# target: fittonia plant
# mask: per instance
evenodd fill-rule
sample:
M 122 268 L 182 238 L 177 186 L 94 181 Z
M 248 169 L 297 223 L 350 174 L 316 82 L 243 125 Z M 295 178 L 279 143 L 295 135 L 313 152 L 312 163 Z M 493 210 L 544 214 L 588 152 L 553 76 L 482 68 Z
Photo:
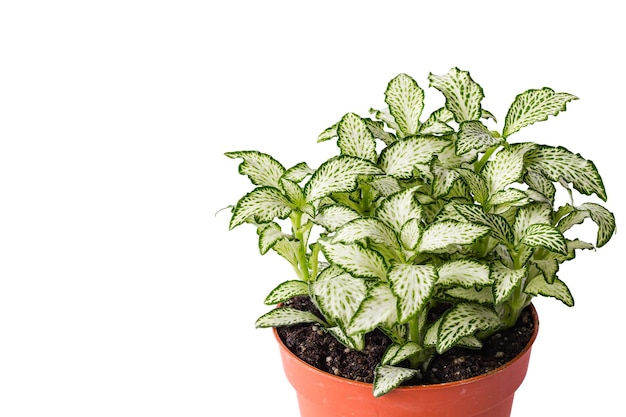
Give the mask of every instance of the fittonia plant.
M 519 93 L 508 110 L 501 132 L 486 127 L 496 123 L 494 115 L 482 108 L 483 91 L 467 72 L 454 68 L 446 75 L 429 75 L 430 86 L 444 94 L 445 105 L 423 119 L 424 92 L 412 77 L 402 73 L 389 82 L 385 95 L 385 110 L 371 110 L 371 119 L 348 113 L 319 136 L 319 141 L 336 140 L 339 151 L 314 170 L 304 162 L 287 168 L 269 155 L 256 151 L 228 152 L 227 157 L 243 159 L 238 172 L 249 177 L 256 188 L 241 198 L 232 210 L 231 229 L 248 222 L 256 226 L 262 255 L 273 249 L 293 266 L 297 278 L 281 283 L 264 301 L 269 305 L 278 305 L 296 296 L 308 295 L 323 314 L 323 321 L 313 314 L 286 307 L 274 308 L 257 320 L 257 327 L 272 327 L 317 322 L 349 348 L 363 349 L 365 334 L 379 328 L 393 341 L 376 371 L 373 392 L 380 397 L 427 367 L 432 357 L 457 345 L 480 348 L 482 339 L 499 330 L 513 326 L 522 310 L 538 295 L 553 297 L 570 306 L 575 304 L 566 284 L 556 276 L 561 263 L 574 258 L 576 250 L 600 247 L 608 242 L 616 229 L 614 215 L 596 202 L 573 203 L 574 194 L 594 195 L 606 202 L 604 184 L 594 164 L 563 147 L 511 142 L 511 136 L 522 128 L 556 115 L 577 97 L 545 88 Z M 596 245 L 564 235 L 588 217 L 597 224 Z M 555 184 L 565 187 L 571 200 L 557 206 Z M 429 311 L 446 307 L 436 321 L 429 320 Z

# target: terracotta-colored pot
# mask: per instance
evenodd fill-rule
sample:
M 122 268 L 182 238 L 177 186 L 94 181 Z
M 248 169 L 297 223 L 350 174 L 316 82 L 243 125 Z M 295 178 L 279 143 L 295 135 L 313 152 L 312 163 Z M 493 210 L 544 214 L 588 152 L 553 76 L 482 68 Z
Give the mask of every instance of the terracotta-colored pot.
M 503 366 L 489 373 L 461 381 L 431 385 L 400 387 L 387 394 L 377 398 L 372 395 L 372 385 L 336 376 L 318 369 L 301 360 L 286 348 L 275 330 L 274 334 L 279 344 L 284 370 L 289 381 L 296 390 L 300 409 L 301 417 L 510 417 L 514 394 L 526 376 L 532 345 L 536 338 L 539 325 L 537 313 L 533 306 L 534 332 L 528 344 L 520 354 Z

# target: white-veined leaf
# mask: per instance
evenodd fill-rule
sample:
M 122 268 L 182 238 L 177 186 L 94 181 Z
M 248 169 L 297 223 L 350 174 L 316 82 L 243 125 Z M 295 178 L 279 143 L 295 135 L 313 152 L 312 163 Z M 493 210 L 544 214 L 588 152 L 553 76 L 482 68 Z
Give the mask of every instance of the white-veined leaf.
M 477 331 L 499 328 L 500 321 L 494 310 L 488 307 L 472 303 L 459 303 L 450 309 L 444 314 L 442 323 L 439 327 L 437 341 L 437 352 L 440 354 L 448 350 L 460 341 L 464 337 L 472 335 Z
M 266 254 L 278 241 L 282 239 L 291 238 L 291 236 L 287 234 L 283 233 L 279 225 L 275 222 L 271 222 L 271 223 L 259 225 L 257 230 L 259 235 L 259 247 L 261 254 Z
M 474 200 L 482 205 L 486 204 L 489 196 L 489 193 L 486 181 L 482 175 L 475 173 L 468 169 L 460 168 L 456 170 L 460 175 L 467 186 L 469 187 L 470 191 L 474 198 Z
M 435 284 L 437 280 L 437 272 L 434 266 L 429 265 L 395 264 L 389 269 L 388 278 L 393 292 L 398 300 L 398 318 L 400 323 L 405 323 L 422 309 L 431 298 Z
M 514 101 L 508 111 L 505 120 L 503 135 L 505 138 L 518 131 L 522 128 L 535 122 L 547 120 L 548 116 L 555 116 L 561 111 L 566 111 L 566 105 L 569 101 L 577 99 L 576 96 L 566 93 L 557 93 L 550 88 L 544 87 L 545 88 L 528 90 L 516 96 Z
M 317 224 L 323 226 L 327 231 L 332 232 L 350 221 L 360 217 L 360 214 L 356 211 L 343 205 L 333 204 L 334 205 L 323 206 L 313 220 Z
M 450 245 L 463 245 L 470 244 L 488 233 L 490 229 L 485 226 L 473 223 L 465 222 L 444 221 L 442 222 L 433 223 L 423 232 L 421 241 L 417 249 L 422 252 L 437 252 L 445 249 Z
M 491 236 L 503 243 L 511 243 L 513 240 L 513 233 L 509 224 L 506 219 L 499 215 L 490 213 L 485 213 L 481 206 L 470 204 L 459 204 L 453 206 L 456 211 L 462 215 L 468 221 L 485 225 L 489 227 Z
M 455 170 L 445 168 L 438 164 L 434 164 L 433 168 L 433 172 L 434 176 L 432 187 L 432 195 L 436 198 L 444 196 L 449 193 L 455 181 L 459 178 L 460 174 Z
M 370 108 L 369 112 L 377 119 L 381 121 L 385 124 L 390 128 L 399 133 L 401 133 L 400 129 L 392 115 L 390 113 L 388 108 L 382 110 L 378 110 Z
M 403 344 L 392 344 L 386 351 L 380 364 L 387 365 L 396 365 L 402 362 L 412 356 L 420 352 L 422 349 L 419 344 L 415 342 L 410 341 Z
M 392 133 L 385 130 L 385 126 L 383 122 L 379 121 L 375 121 L 368 118 L 363 119 L 370 131 L 374 137 L 383 141 L 387 146 L 397 140 L 396 136 Z
M 260 317 L 255 324 L 257 328 L 279 327 L 286 326 L 290 326 L 309 323 L 318 323 L 325 326 L 325 322 L 314 314 L 310 312 L 287 307 L 280 307 L 274 309 Z
M 402 190 L 402 187 L 397 179 L 391 176 L 382 175 L 373 178 L 369 183 L 371 187 L 377 191 L 383 197 L 387 197 L 393 194 Z
M 348 335 L 343 329 L 338 326 L 330 327 L 325 330 L 329 333 L 341 343 L 351 349 L 359 351 L 363 350 L 365 346 L 365 335 L 363 334 Z
M 357 277 L 386 279 L 386 266 L 383 257 L 377 252 L 371 249 L 366 248 L 356 243 L 352 244 L 332 243 L 325 240 L 319 240 L 320 245 L 325 256 L 328 261 L 342 268 Z
M 308 166 L 305 162 L 301 162 L 290 168 L 283 174 L 283 178 L 290 180 L 294 182 L 299 183 L 305 178 L 309 175 L 312 175 L 315 171 Z
M 339 123 L 335 123 L 335 124 L 327 128 L 321 133 L 318 136 L 317 143 L 327 141 L 336 137 L 337 137 L 337 128 Z
M 292 205 L 278 189 L 273 187 L 258 187 L 240 199 L 233 210 L 233 215 L 230 222 L 229 229 L 233 228 L 244 223 L 247 219 L 252 218 L 258 223 L 267 223 L 274 220 L 277 217 L 281 219 L 288 217 L 292 210 Z
M 398 367 L 387 365 L 381 365 L 376 368 L 373 386 L 373 393 L 374 397 L 379 397 L 388 393 L 399 386 L 405 381 L 410 379 L 417 375 L 418 371 L 413 369 Z
M 379 175 L 384 173 L 377 166 L 366 160 L 359 158 L 346 155 L 341 155 L 332 158 L 323 163 L 314 173 L 305 186 L 305 193 L 309 202 L 315 201 L 332 193 L 341 192 L 350 192 L 357 188 L 357 176 L 364 175 Z
M 278 188 L 280 187 L 280 179 L 285 172 L 285 167 L 276 160 L 270 155 L 256 151 L 238 151 L 234 152 L 228 152 L 224 154 L 230 158 L 242 158 L 243 162 L 239 166 L 239 173 L 248 176 L 252 183 L 258 186 L 268 186 Z
M 518 244 L 525 234 L 526 230 L 530 225 L 537 224 L 551 224 L 552 209 L 550 205 L 539 203 L 534 203 L 520 208 L 517 212 L 513 226 L 514 239 L 514 243 Z
M 437 284 L 445 287 L 456 286 L 467 288 L 487 286 L 492 284 L 489 274 L 489 266 L 469 259 L 463 259 L 446 262 L 438 268 L 438 279 Z
M 491 287 L 484 287 L 477 289 L 473 287 L 470 288 L 456 287 L 445 290 L 446 295 L 465 301 L 478 303 L 480 304 L 493 305 L 494 301 L 493 292 Z
M 493 290 L 493 296 L 495 304 L 500 304 L 509 298 L 512 292 L 520 283 L 526 275 L 527 269 L 525 266 L 520 269 L 510 269 L 501 262 L 494 262 L 491 267 L 491 277 L 494 281 Z
M 288 200 L 292 203 L 297 207 L 303 207 L 307 204 L 305 196 L 303 191 L 301 187 L 295 182 L 285 178 L 282 178 L 280 181 L 281 188 Z
M 422 208 L 415 199 L 415 188 L 408 188 L 397 193 L 391 195 L 383 199 L 375 212 L 375 217 L 383 221 L 396 232 L 400 232 L 405 223 L 412 219 L 416 219 L 420 220 L 422 215 Z
M 552 205 L 554 201 L 554 198 L 556 193 L 556 189 L 553 182 L 544 177 L 541 173 L 534 171 L 528 170 L 524 177 L 524 181 L 529 187 L 529 191 L 534 190 L 546 199 L 548 203 Z M 538 199 L 534 198 L 536 200 Z
M 394 231 L 381 220 L 374 217 L 367 217 L 354 219 L 337 230 L 331 241 L 335 243 L 339 242 L 344 243 L 352 243 L 368 239 L 374 242 L 382 244 L 391 248 L 396 251 L 400 251 L 400 245 L 397 237 Z
M 374 137 L 364 121 L 357 115 L 353 113 L 346 113 L 339 123 L 337 129 L 338 140 L 337 142 L 342 154 L 356 157 L 374 162 L 377 160 L 376 143 Z
M 480 120 L 482 113 L 481 102 L 484 96 L 482 88 L 475 82 L 471 78 L 469 72 L 460 70 L 457 68 L 453 68 L 445 75 L 439 76 L 431 73 L 429 76 L 430 86 L 442 92 L 446 99 L 446 108 L 451 111 L 457 123 L 472 120 Z
M 299 242 L 293 240 L 285 239 L 279 239 L 272 247 L 272 249 L 285 259 L 292 265 L 297 268 L 298 264 Z
M 463 154 L 468 152 L 471 150 L 475 150 L 482 152 L 491 147 L 503 141 L 501 140 L 503 139 L 494 137 L 492 133 L 480 121 L 474 120 L 462 122 L 459 128 L 458 138 L 455 145 L 457 154 Z
M 505 210 L 513 206 L 519 206 L 527 204 L 530 202 L 528 195 L 524 191 L 514 188 L 507 188 L 509 189 L 502 190 L 495 193 L 491 196 L 488 202 L 491 206 L 503 206 Z
M 490 195 L 492 195 L 497 192 L 503 190 L 510 185 L 521 180 L 524 173 L 524 155 L 537 145 L 530 143 L 511 145 L 508 149 L 502 149 L 489 161 L 485 165 L 480 174 L 485 178 Z
M 584 203 L 578 208 L 589 212 L 591 218 L 598 227 L 596 247 L 601 247 L 609 241 L 615 231 L 616 225 L 614 215 L 601 205 L 594 203 Z
M 290 280 L 282 283 L 272 290 L 265 300 L 265 304 L 270 305 L 276 305 L 287 301 L 294 297 L 308 295 L 309 293 L 309 288 L 306 282 L 299 280 Z
M 528 169 L 541 172 L 546 177 L 552 181 L 565 181 L 572 184 L 574 188 L 583 194 L 588 195 L 595 194 L 606 202 L 606 193 L 602 179 L 598 171 L 592 161 L 586 160 L 578 154 L 575 154 L 563 147 L 541 146 L 527 153 L 525 160 Z
M 450 143 L 447 140 L 433 136 L 412 136 L 397 141 L 385 148 L 381 153 L 379 160 L 379 166 L 384 170 L 386 174 L 401 179 L 410 179 L 413 175 L 413 170 L 421 165 L 429 163 L 435 154 L 439 152 Z
M 563 235 L 559 230 L 552 226 L 544 224 L 533 224 L 526 229 L 525 234 L 521 241 L 521 243 L 531 247 L 542 247 L 551 251 L 567 255 L 567 247 L 565 239 Z
M 415 250 L 419 241 L 421 234 L 420 220 L 417 218 L 412 218 L 405 223 L 402 227 L 400 234 L 400 240 L 403 247 L 404 248 L 411 251 Z
M 368 292 L 365 283 L 362 279 L 359 279 L 352 276 L 335 265 L 331 265 L 319 274 L 318 279 L 311 283 L 311 293 L 315 298 L 324 316 L 338 322 L 342 328 L 345 328 L 350 321 Z
M 370 332 L 380 325 L 390 327 L 394 326 L 398 322 L 397 317 L 397 300 L 389 286 L 379 283 L 371 286 L 368 291 L 368 294 L 359 307 L 356 313 L 353 317 L 348 327 L 348 334 L 366 333 Z
M 556 298 L 568 306 L 574 306 L 574 300 L 569 289 L 565 283 L 557 278 L 555 278 L 553 284 L 548 283 L 540 273 L 528 283 L 525 289 L 525 293 L 534 296 L 539 295 Z
M 420 125 L 419 119 L 423 110 L 424 104 L 424 92 L 418 85 L 413 78 L 405 74 L 400 74 L 389 82 L 385 95 L 385 102 L 389 105 L 390 112 L 404 136 L 414 135 L 419 131 Z

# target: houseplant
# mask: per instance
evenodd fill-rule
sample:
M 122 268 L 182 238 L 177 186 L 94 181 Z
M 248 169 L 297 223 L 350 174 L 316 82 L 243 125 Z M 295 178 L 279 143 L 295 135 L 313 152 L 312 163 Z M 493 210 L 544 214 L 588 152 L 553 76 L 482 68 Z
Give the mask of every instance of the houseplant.
M 302 162 L 287 168 L 268 154 L 257 151 L 227 152 L 227 157 L 243 159 L 238 172 L 249 177 L 255 188 L 232 206 L 231 229 L 248 222 L 256 227 L 262 255 L 273 250 L 292 264 L 296 277 L 277 286 L 264 301 L 275 307 L 257 320 L 257 327 L 281 327 L 313 323 L 351 350 L 362 351 L 370 334 L 381 331 L 390 342 L 374 373 L 372 397 L 387 397 L 403 390 L 402 384 L 420 385 L 420 378 L 435 358 L 456 347 L 479 349 L 490 336 L 516 325 L 535 295 L 553 297 L 572 307 L 573 299 L 568 287 L 557 275 L 560 263 L 574 259 L 577 250 L 604 246 L 615 232 L 614 214 L 596 202 L 574 203 L 574 199 L 593 195 L 606 202 L 604 183 L 594 164 L 568 149 L 529 142 L 511 143 L 512 135 L 525 127 L 559 114 L 575 96 L 546 88 L 528 90 L 516 96 L 505 117 L 502 131 L 488 126 L 498 124 L 493 114 L 482 108 L 483 90 L 467 72 L 454 68 L 444 75 L 429 74 L 430 85 L 445 96 L 445 105 L 423 118 L 425 92 L 412 77 L 401 73 L 387 84 L 384 110 L 372 110 L 370 119 L 349 112 L 320 135 L 318 141 L 336 140 L 339 152 L 314 169 Z M 595 245 L 570 236 L 574 227 L 588 218 L 598 226 Z M 289 307 L 288 301 L 304 296 L 316 307 L 316 312 Z M 557 190 L 570 198 L 561 204 Z M 524 361 L 531 350 L 526 347 Z

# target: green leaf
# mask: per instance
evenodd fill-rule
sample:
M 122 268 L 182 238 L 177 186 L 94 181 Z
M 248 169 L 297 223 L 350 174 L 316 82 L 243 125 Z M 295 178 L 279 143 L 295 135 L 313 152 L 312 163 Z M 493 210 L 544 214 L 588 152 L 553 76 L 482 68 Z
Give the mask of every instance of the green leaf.
M 442 92 L 446 99 L 446 108 L 451 111 L 457 123 L 472 120 L 479 120 L 482 115 L 481 102 L 484 96 L 482 88 L 471 79 L 469 72 L 460 70 L 457 68 L 452 68 L 447 75 L 438 76 L 431 73 L 429 76 L 430 86 Z
M 391 113 L 404 136 L 414 135 L 419 131 L 420 125 L 419 119 L 423 110 L 424 104 L 424 92 L 412 78 L 405 74 L 400 74 L 389 82 L 385 95 L 385 101 L 388 105 Z
M 281 307 L 272 310 L 259 318 L 256 322 L 256 327 L 261 328 L 291 326 L 300 324 L 313 323 L 317 323 L 326 326 L 325 322 L 314 314 L 310 312 L 286 307 Z
M 566 93 L 557 93 L 549 88 L 545 87 L 539 90 L 528 90 L 516 96 L 514 101 L 508 111 L 505 121 L 503 132 L 505 138 L 518 131 L 522 128 L 535 122 L 547 120 L 548 116 L 555 116 L 561 111 L 566 111 L 566 105 L 569 101 L 577 99 L 576 96 Z
M 291 204 L 279 190 L 273 187 L 258 187 L 243 197 L 242 197 L 236 205 L 233 211 L 233 215 L 230 222 L 229 229 L 231 230 L 237 226 L 242 224 L 251 218 L 258 223 L 267 223 L 274 220 L 276 217 L 283 219 L 289 216 L 292 210 Z
M 500 262 L 494 262 L 491 267 L 491 277 L 494 281 L 493 290 L 494 303 L 497 305 L 502 303 L 508 299 L 512 293 L 514 289 L 518 287 L 527 273 L 527 269 L 525 266 L 520 269 L 511 269 Z
M 450 245 L 464 245 L 473 243 L 479 238 L 487 234 L 490 229 L 486 226 L 465 222 L 444 221 L 431 224 L 423 233 L 421 241 L 417 249 L 422 252 L 437 252 L 445 249 Z
M 521 243 L 531 247 L 542 247 L 551 251 L 567 255 L 567 245 L 564 236 L 559 230 L 552 226 L 544 224 L 532 224 L 526 229 L 525 234 L 521 241 Z
M 491 287 L 483 287 L 479 289 L 473 288 L 454 287 L 449 289 L 445 291 L 445 294 L 452 297 L 469 302 L 473 302 L 481 304 L 492 305 L 494 304 L 494 299 Z
M 364 120 L 354 113 L 347 113 L 340 121 L 337 128 L 338 142 L 337 142 L 342 154 L 356 157 L 374 162 L 377 158 L 375 139 Z
M 554 281 L 559 268 L 559 262 L 555 259 L 534 259 L 533 264 L 541 271 L 544 276 L 545 280 L 551 285 Z M 569 244 L 568 246 L 568 252 L 569 250 Z
M 399 386 L 405 381 L 410 379 L 417 375 L 417 370 L 386 365 L 381 365 L 376 368 L 373 389 L 373 393 L 374 397 L 379 397 L 388 393 Z
M 339 242 L 348 244 L 368 239 L 372 241 L 389 247 L 396 251 L 400 251 L 400 245 L 396 235 L 392 229 L 376 217 L 368 217 L 366 218 L 359 218 L 351 221 L 337 230 L 331 241 L 333 243 Z
M 467 288 L 487 286 L 492 284 L 489 274 L 489 266 L 469 259 L 463 259 L 446 262 L 438 268 L 438 279 L 437 284 L 445 287 L 456 286 Z
M 404 139 L 398 140 L 387 147 L 382 151 L 379 160 L 379 165 L 387 174 L 400 179 L 410 179 L 413 175 L 414 168 L 421 164 L 426 164 L 430 162 L 435 154 L 440 151 L 450 143 L 446 140 L 432 136 L 412 136 Z
M 356 189 L 358 184 L 356 179 L 361 175 L 379 175 L 384 173 L 377 166 L 370 162 L 359 158 L 346 155 L 341 155 L 332 158 L 322 164 L 312 176 L 306 184 L 304 189 L 307 197 L 307 201 L 312 202 L 333 193 L 340 192 L 350 192 Z
M 431 297 L 437 278 L 437 272 L 434 266 L 430 265 L 395 264 L 391 268 L 388 277 L 393 292 L 398 300 L 398 318 L 400 323 L 408 322 L 412 317 L 422 310 Z
M 477 331 L 481 331 L 485 330 L 498 328 L 501 323 L 497 315 L 491 308 L 472 303 L 459 303 L 447 311 L 444 316 L 438 332 L 437 351 L 440 354 L 448 350 L 456 344 L 464 337 L 472 335 Z
M 350 221 L 360 217 L 360 214 L 356 211 L 343 205 L 333 204 L 334 205 L 323 206 L 313 220 L 317 224 L 323 226 L 328 232 L 332 232 Z
M 615 218 L 613 214 L 601 205 L 594 203 L 584 203 L 578 208 L 580 209 L 588 211 L 592 220 L 597 224 L 598 228 L 596 247 L 603 247 L 611 238 L 615 231 L 616 227 Z
M 503 141 L 501 140 L 503 139 L 494 137 L 492 133 L 479 121 L 472 120 L 461 123 L 459 129 L 458 138 L 455 145 L 457 154 L 463 154 L 472 150 L 476 150 L 482 152 L 495 145 Z
M 383 221 L 396 232 L 400 232 L 405 223 L 412 219 L 421 219 L 422 213 L 422 208 L 415 199 L 415 188 L 408 188 L 391 195 L 383 199 L 375 213 L 375 217 Z
M 258 186 L 268 186 L 278 188 L 280 187 L 280 179 L 285 172 L 285 168 L 270 155 L 256 151 L 238 151 L 236 152 L 228 152 L 224 154 L 230 158 L 242 158 L 243 162 L 239 166 L 239 173 L 248 176 L 252 183 Z
M 395 325 L 398 321 L 397 312 L 397 300 L 390 288 L 386 284 L 379 283 L 371 286 L 368 291 L 368 294 L 359 307 L 359 308 L 349 324 L 348 329 L 350 334 L 367 333 L 373 330 L 380 325 L 391 327 Z
M 272 290 L 265 300 L 265 304 L 270 305 L 275 305 L 286 302 L 294 297 L 308 295 L 309 291 L 309 288 L 306 282 L 299 280 L 291 280 L 282 283 Z
M 325 257 L 332 263 L 342 268 L 357 277 L 386 279 L 386 267 L 384 259 L 378 252 L 364 247 L 358 244 L 353 244 L 331 243 L 321 239 L 319 242 Z
M 350 321 L 367 294 L 367 289 L 364 280 L 352 276 L 337 266 L 331 265 L 319 274 L 318 279 L 311 283 L 311 293 L 315 298 L 324 316 L 340 323 L 340 327 L 345 328 Z
M 595 194 L 606 202 L 606 192 L 601 178 L 593 162 L 584 159 L 579 154 L 575 154 L 562 147 L 541 146 L 534 150 L 527 153 L 525 160 L 529 170 L 539 171 L 546 177 L 552 181 L 559 181 L 563 180 L 572 184 L 574 188 L 583 194 L 588 195 Z
M 553 283 L 549 284 L 541 274 L 531 280 L 525 288 L 525 293 L 533 296 L 540 295 L 556 298 L 565 304 L 570 307 L 574 306 L 574 300 L 569 289 L 566 284 L 557 278 L 555 278 Z

